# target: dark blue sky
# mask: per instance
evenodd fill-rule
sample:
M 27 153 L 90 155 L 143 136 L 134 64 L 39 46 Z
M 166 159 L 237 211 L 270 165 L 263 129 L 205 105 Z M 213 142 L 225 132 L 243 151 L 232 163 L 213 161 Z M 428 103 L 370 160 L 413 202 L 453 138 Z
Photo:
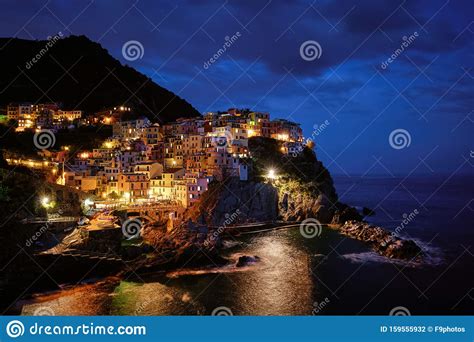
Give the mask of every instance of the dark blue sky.
M 306 137 L 313 135 L 314 125 L 320 125 L 316 139 L 318 155 L 333 173 L 363 174 L 458 173 L 472 173 L 474 161 L 473 126 L 474 112 L 473 87 L 474 1 L 385 1 L 381 0 L 363 1 L 205 1 L 38 1 L 29 1 L 27 6 L 18 1 L 1 1 L 0 36 L 43 39 L 60 31 L 66 35 L 87 35 L 90 39 L 100 42 L 114 57 L 148 75 L 161 85 L 186 99 L 201 112 L 223 110 L 232 107 L 247 107 L 255 110 L 268 111 L 275 117 L 287 118 L 301 123 Z M 138 40 L 144 47 L 143 58 L 128 62 L 122 55 L 122 45 L 131 40 Z M 318 42 L 322 50 L 321 57 L 309 62 L 300 56 L 300 46 L 309 39 Z M 405 129 L 411 137 L 410 145 L 401 149 L 392 148 L 389 142 L 390 133 L 397 129 Z M 241 36 L 207 70 L 204 65 L 237 31 Z M 416 37 L 383 69 L 382 64 L 412 35 Z M 321 128 L 326 119 L 329 124 Z

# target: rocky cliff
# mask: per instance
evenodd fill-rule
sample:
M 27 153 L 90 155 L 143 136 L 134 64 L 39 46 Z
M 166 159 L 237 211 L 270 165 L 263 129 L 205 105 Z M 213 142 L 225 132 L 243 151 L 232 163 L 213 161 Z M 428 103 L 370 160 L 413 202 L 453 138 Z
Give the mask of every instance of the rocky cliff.
M 351 220 L 345 222 L 343 226 L 339 229 L 340 233 L 353 238 L 366 242 L 373 250 L 382 255 L 391 258 L 402 259 L 415 262 L 422 260 L 423 252 L 421 248 L 412 240 L 403 239 L 388 231 L 380 227 L 368 224 L 364 222 Z
M 235 178 L 230 178 L 222 182 L 217 182 L 211 183 L 209 190 L 203 196 L 198 206 L 192 209 L 189 213 L 192 220 L 215 227 L 224 225 L 227 226 L 238 224 L 253 222 L 264 222 L 273 221 L 278 219 L 278 191 L 272 185 L 254 181 L 241 181 Z
M 329 172 L 317 158 L 315 152 L 306 146 L 300 153 L 287 155 L 281 152 L 282 143 L 273 139 L 257 137 L 249 139 L 249 149 L 251 157 L 249 162 L 250 170 L 250 181 L 244 182 L 234 178 L 229 178 L 222 182 L 214 182 L 202 198 L 200 204 L 189 212 L 191 218 L 213 226 L 230 225 L 251 222 L 256 222 L 280 220 L 287 221 L 300 221 L 310 217 L 318 220 L 322 223 L 331 223 L 334 216 L 339 217 L 339 212 L 347 207 L 338 203 L 338 198 Z M 270 169 L 274 170 L 277 179 L 268 179 L 266 176 Z
M 313 150 L 306 146 L 299 154 L 286 155 L 281 152 L 281 143 L 273 139 L 253 138 L 249 140 L 251 180 L 245 182 L 231 177 L 222 182 L 214 182 L 201 199 L 200 203 L 188 212 L 189 218 L 200 223 L 218 231 L 222 228 L 243 223 L 277 221 L 302 221 L 309 218 L 317 219 L 320 223 L 337 225 L 341 234 L 366 242 L 376 252 L 387 257 L 413 261 L 422 259 L 423 251 L 413 241 L 403 239 L 380 227 L 367 224 L 355 208 L 339 202 L 331 177 L 328 171 L 317 158 Z M 275 177 L 267 177 L 271 169 Z

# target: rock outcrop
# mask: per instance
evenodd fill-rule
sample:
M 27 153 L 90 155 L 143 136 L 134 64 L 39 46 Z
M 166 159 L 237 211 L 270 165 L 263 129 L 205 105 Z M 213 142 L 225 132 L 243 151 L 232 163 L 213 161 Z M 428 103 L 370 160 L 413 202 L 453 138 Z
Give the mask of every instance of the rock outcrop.
M 338 202 L 338 198 L 329 172 L 317 158 L 315 152 L 309 147 L 303 147 L 299 153 L 286 155 L 281 153 L 282 143 L 272 139 L 257 137 L 249 140 L 249 147 L 252 158 L 252 176 L 257 180 L 266 181 L 265 176 L 270 168 L 274 169 L 277 177 L 270 183 L 278 192 L 278 218 L 284 221 L 299 221 L 309 218 L 315 218 L 324 223 L 330 223 Z
M 223 182 L 215 182 L 211 184 L 209 190 L 202 196 L 199 206 L 190 210 L 188 214 L 191 219 L 195 222 L 203 223 L 213 227 L 228 226 L 246 223 L 275 221 L 278 217 L 278 192 L 272 185 L 253 181 L 241 181 L 236 178 L 231 178 Z
M 217 230 L 219 234 L 223 232 L 225 227 L 244 223 L 261 222 L 280 220 L 289 222 L 300 221 L 310 218 L 317 219 L 320 223 L 341 226 L 340 233 L 368 243 L 377 252 L 387 257 L 409 260 L 413 258 L 421 258 L 421 250 L 413 241 L 401 239 L 385 229 L 367 224 L 357 209 L 339 202 L 331 177 L 328 171 L 317 158 L 315 152 L 306 146 L 297 155 L 286 155 L 281 152 L 282 143 L 273 139 L 258 137 L 249 139 L 249 149 L 251 157 L 249 161 L 250 181 L 241 181 L 233 177 L 223 182 L 213 182 L 209 189 L 201 198 L 199 204 L 190 209 L 187 214 L 192 221 L 209 226 Z M 266 176 L 271 168 L 275 176 L 268 180 Z M 364 215 L 375 214 L 372 210 L 365 208 Z
M 260 261 L 260 257 L 256 256 L 251 256 L 243 255 L 245 256 L 240 256 L 236 264 L 236 267 L 242 267 L 254 264 Z
M 304 183 L 291 179 L 287 180 L 283 179 L 275 182 L 275 185 L 278 190 L 279 196 L 278 200 L 279 218 L 284 221 L 301 221 L 309 217 L 316 218 L 321 222 L 326 223 L 331 222 L 335 207 L 332 202 L 324 192 L 319 189 L 316 184 L 310 183 Z
M 282 142 L 272 139 L 259 137 L 249 138 L 249 149 L 251 157 L 249 161 L 250 181 L 241 181 L 236 178 L 230 178 L 222 182 L 214 182 L 203 196 L 197 208 L 192 208 L 188 214 L 193 221 L 207 224 L 211 226 L 226 226 L 254 222 L 265 222 L 278 220 L 289 221 L 301 221 L 307 218 L 314 218 L 323 223 L 330 223 L 337 208 L 338 198 L 329 172 L 316 157 L 315 151 L 305 146 L 298 155 L 288 155 L 281 152 Z M 272 180 L 265 178 L 271 168 L 276 174 L 276 178 Z
M 342 225 L 347 221 L 353 220 L 357 221 L 361 221 L 362 219 L 361 215 L 359 213 L 356 208 L 346 205 L 347 204 L 337 203 L 337 208 L 332 218 L 331 224 L 338 225 Z
M 362 214 L 365 216 L 373 216 L 375 215 L 375 211 L 369 208 L 365 207 L 363 207 L 362 210 Z
M 422 259 L 422 250 L 414 241 L 402 239 L 390 232 L 380 227 L 363 222 L 352 220 L 353 221 L 348 221 L 338 230 L 343 234 L 348 236 L 365 242 L 369 244 L 373 250 L 386 257 L 406 260 L 411 261 L 417 261 Z

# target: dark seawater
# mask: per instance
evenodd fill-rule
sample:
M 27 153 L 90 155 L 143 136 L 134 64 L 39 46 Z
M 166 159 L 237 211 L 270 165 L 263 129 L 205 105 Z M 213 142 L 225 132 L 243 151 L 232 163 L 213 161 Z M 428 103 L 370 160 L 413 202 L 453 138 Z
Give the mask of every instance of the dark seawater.
M 45 310 L 60 315 L 89 314 L 108 315 L 210 315 L 215 308 L 226 307 L 236 315 L 320 315 L 361 314 L 387 315 L 395 307 L 404 307 L 413 315 L 429 314 L 438 315 L 474 314 L 474 259 L 473 254 L 474 230 L 473 199 L 474 195 L 472 177 L 446 177 L 383 178 L 335 177 L 334 181 L 341 201 L 356 206 L 373 208 L 377 214 L 368 220 L 392 230 L 400 225 L 405 215 L 418 211 L 399 233 L 403 236 L 413 238 L 423 246 L 427 254 L 426 263 L 418 265 L 392 261 L 374 254 L 362 243 L 339 235 L 335 230 L 325 227 L 320 235 L 311 239 L 304 238 L 297 229 L 269 231 L 245 235 L 236 240 L 226 241 L 225 255 L 234 262 L 242 254 L 261 257 L 261 261 L 242 268 L 231 266 L 220 268 L 185 269 L 167 274 L 138 276 L 124 280 L 107 280 L 101 283 L 66 288 L 58 293 L 40 294 L 33 300 L 20 301 L 16 307 L 24 314 L 31 314 L 38 310 Z

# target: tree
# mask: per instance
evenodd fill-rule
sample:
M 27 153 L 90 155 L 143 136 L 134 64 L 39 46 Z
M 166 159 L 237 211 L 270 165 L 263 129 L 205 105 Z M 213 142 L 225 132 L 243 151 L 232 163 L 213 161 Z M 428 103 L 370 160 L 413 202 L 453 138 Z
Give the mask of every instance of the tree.
M 108 198 L 113 200 L 117 200 L 121 197 L 114 191 L 112 191 L 112 192 L 108 194 Z

